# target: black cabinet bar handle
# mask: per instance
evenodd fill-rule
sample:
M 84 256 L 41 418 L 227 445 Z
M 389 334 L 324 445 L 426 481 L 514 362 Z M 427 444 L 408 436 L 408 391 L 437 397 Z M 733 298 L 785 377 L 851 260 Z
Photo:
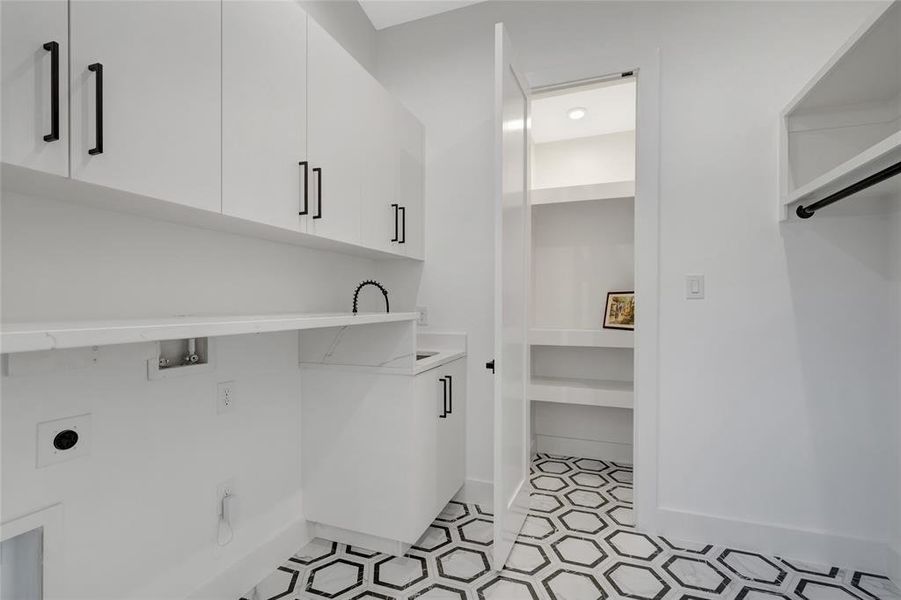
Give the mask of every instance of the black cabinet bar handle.
M 314 219 L 318 219 L 322 218 L 322 169 L 317 167 L 311 170 L 316 174 L 317 178 L 317 214 L 312 217 Z
M 44 142 L 50 142 L 59 140 L 59 112 L 60 108 L 59 99 L 59 44 L 55 41 L 51 41 L 43 44 L 43 49 L 51 53 L 51 133 L 43 136 Z
M 303 202 L 302 207 L 298 214 L 301 215 L 307 215 L 309 211 L 308 208 L 308 184 L 309 180 L 308 161 L 300 161 L 299 165 L 303 167 L 303 176 L 304 180 L 303 185 Z
M 405 206 L 399 206 L 399 210 L 401 218 L 401 236 L 399 242 L 401 244 L 405 243 Z
M 448 391 L 448 381 L 444 378 L 439 378 L 442 384 L 443 390 L 443 397 L 442 410 L 443 414 L 439 415 L 439 418 L 445 419 L 448 413 L 447 409 Z
M 446 379 L 448 383 L 448 407 L 447 414 L 452 414 L 453 408 L 453 401 L 452 397 L 453 391 L 453 387 L 452 376 L 448 375 Z
M 389 241 L 394 242 L 399 242 L 399 230 L 398 226 L 399 206 L 398 204 L 391 204 L 391 206 L 394 210 L 394 224 L 395 228 L 394 233 L 394 237 Z
M 103 154 L 103 65 L 100 63 L 93 63 L 88 66 L 89 71 L 95 72 L 96 98 L 96 102 L 95 106 L 96 110 L 95 121 L 96 132 L 95 147 L 89 150 L 90 155 Z

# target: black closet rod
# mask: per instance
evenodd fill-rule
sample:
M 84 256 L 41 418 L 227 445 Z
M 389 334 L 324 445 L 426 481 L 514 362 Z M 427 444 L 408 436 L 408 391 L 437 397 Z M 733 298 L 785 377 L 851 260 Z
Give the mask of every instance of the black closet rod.
M 806 207 L 799 205 L 796 211 L 798 217 L 805 219 L 812 217 L 816 211 L 822 208 L 879 183 L 901 173 L 901 160 L 899 162 L 842 189 Z

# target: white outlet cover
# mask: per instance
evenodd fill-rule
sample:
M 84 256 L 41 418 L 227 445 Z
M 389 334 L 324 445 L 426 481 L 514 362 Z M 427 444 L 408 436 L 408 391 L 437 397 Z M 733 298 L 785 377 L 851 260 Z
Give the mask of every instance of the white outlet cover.
M 416 310 L 419 314 L 417 321 L 418 326 L 428 326 L 428 307 L 417 307 Z
M 90 455 L 91 443 L 91 414 L 85 414 L 66 418 L 39 423 L 37 427 L 37 468 L 41 468 L 73 459 Z M 72 448 L 64 450 L 59 449 L 54 446 L 54 440 L 58 434 L 67 430 L 72 430 L 78 434 L 78 440 Z
M 236 387 L 234 381 L 218 382 L 217 389 L 217 413 L 220 414 L 234 410 L 236 399 Z

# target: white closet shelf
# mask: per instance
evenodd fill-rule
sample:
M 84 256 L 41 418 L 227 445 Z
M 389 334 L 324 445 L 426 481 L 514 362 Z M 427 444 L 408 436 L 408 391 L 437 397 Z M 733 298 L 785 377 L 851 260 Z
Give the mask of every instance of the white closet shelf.
M 635 180 L 573 186 L 536 189 L 531 190 L 530 196 L 532 206 L 539 205 L 588 201 L 595 200 L 633 199 L 635 194 Z
M 634 402 L 634 387 L 632 382 L 566 378 L 541 377 L 533 376 L 531 382 L 529 393 L 530 400 L 534 401 L 632 409 Z
M 882 141 L 868 148 L 845 162 L 795 190 L 783 201 L 786 206 L 811 199 L 818 200 L 859 180 L 883 169 L 901 160 L 901 132 L 897 132 Z M 863 198 L 868 196 L 867 191 L 855 194 L 855 198 Z
M 7 353 L 121 344 L 178 339 L 286 331 L 406 321 L 416 321 L 418 313 L 401 312 L 397 313 L 299 313 L 260 315 L 200 316 L 180 316 L 163 318 L 116 320 L 59 322 L 13 322 L 0 325 L 0 352 Z
M 534 328 L 530 329 L 530 345 L 585 347 L 614 348 L 634 348 L 634 332 L 629 330 L 601 329 L 594 330 L 586 329 L 567 329 Z

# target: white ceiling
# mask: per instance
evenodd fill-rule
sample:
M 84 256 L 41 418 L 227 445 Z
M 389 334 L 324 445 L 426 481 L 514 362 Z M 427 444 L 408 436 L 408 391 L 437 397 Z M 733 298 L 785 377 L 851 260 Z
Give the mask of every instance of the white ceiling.
M 399 24 L 408 22 L 464 7 L 485 0 L 357 0 L 375 28 L 379 30 Z
M 532 136 L 535 143 L 540 143 L 607 134 L 635 129 L 636 88 L 634 78 L 623 81 L 618 81 L 569 92 L 535 97 L 532 102 L 532 115 L 531 124 Z M 582 107 L 588 110 L 586 116 L 577 121 L 570 119 L 567 114 L 570 108 Z

